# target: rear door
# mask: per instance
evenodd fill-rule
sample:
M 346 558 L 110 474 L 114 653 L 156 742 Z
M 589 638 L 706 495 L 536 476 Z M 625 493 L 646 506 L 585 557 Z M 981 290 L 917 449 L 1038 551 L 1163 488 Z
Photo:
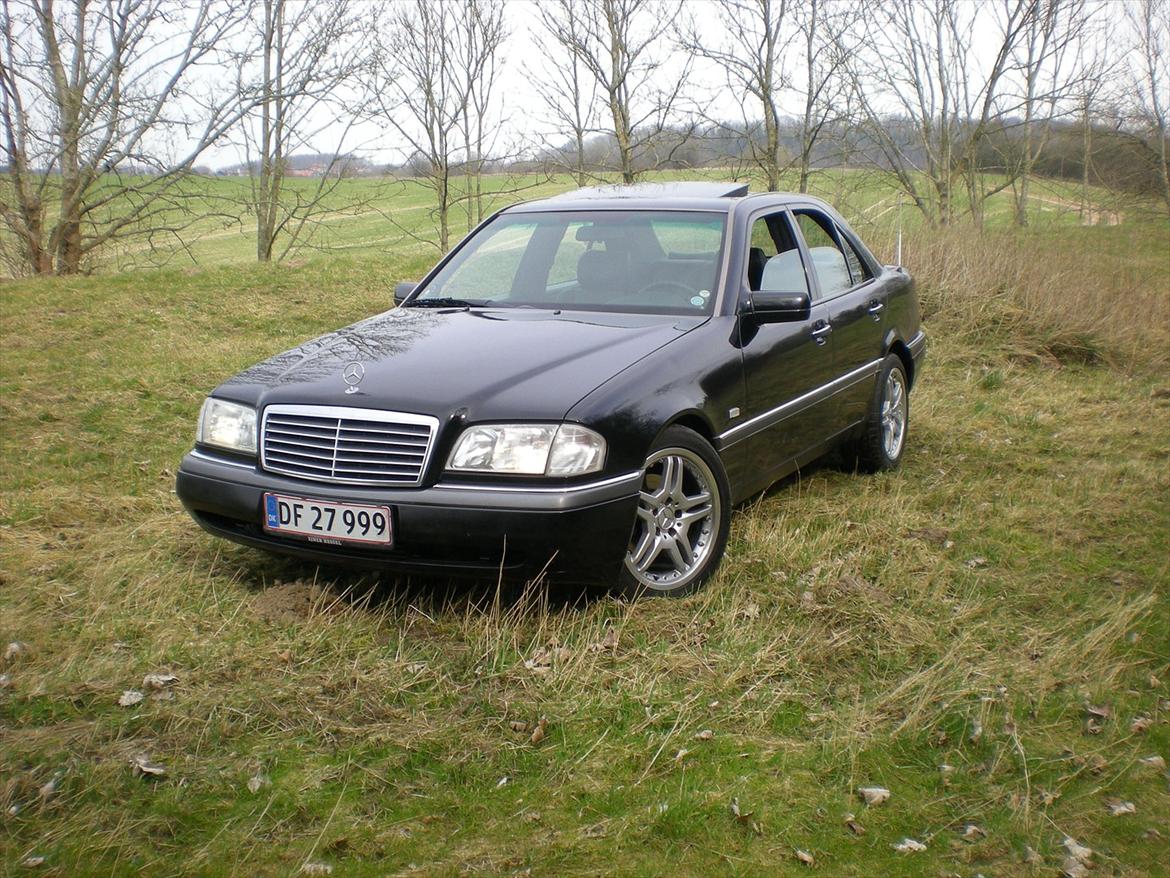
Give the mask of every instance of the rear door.
M 811 206 L 793 207 L 794 217 L 806 246 L 828 313 L 827 317 L 832 327 L 835 392 L 833 433 L 863 419 L 872 394 L 876 360 L 881 358 L 883 314 L 886 296 L 874 279 L 873 271 L 849 238 L 828 214 Z
M 745 410 L 725 436 L 728 443 L 746 442 L 749 465 L 762 478 L 781 469 L 791 460 L 823 438 L 833 418 L 830 406 L 818 391 L 833 378 L 833 350 L 827 308 L 821 301 L 815 284 L 811 282 L 788 211 L 782 209 L 758 215 L 752 219 L 750 246 L 745 274 L 741 283 L 741 303 L 754 291 L 810 293 L 813 301 L 808 320 L 785 323 L 756 324 L 748 320 L 740 321 L 740 336 L 745 378 Z

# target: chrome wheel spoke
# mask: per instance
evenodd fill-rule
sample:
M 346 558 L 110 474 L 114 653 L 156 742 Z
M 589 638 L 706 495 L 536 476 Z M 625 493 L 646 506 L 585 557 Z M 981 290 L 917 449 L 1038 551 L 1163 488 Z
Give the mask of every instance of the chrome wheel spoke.
M 651 531 L 647 530 L 635 549 L 630 552 L 629 560 L 639 572 L 645 572 L 657 557 L 661 550 L 661 540 Z
M 709 491 L 703 491 L 694 495 L 684 497 L 678 504 L 678 508 L 684 512 L 688 512 L 703 504 L 709 504 L 711 499 L 711 495 Z

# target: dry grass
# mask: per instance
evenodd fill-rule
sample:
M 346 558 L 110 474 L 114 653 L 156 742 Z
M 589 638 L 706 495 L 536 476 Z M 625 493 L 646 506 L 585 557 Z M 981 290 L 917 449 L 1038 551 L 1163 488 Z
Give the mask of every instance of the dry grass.
M 1057 356 L 1019 358 L 1052 330 L 1016 314 L 1017 325 L 990 318 L 1021 306 L 1018 291 L 979 307 L 975 293 L 990 281 L 973 250 L 941 249 L 933 262 L 917 246 L 918 273 L 931 308 L 931 360 L 914 397 L 910 452 L 900 472 L 868 478 L 820 465 L 748 504 L 734 520 L 729 559 L 708 589 L 684 601 L 626 604 L 557 587 L 383 580 L 314 569 L 213 540 L 194 529 L 170 490 L 205 388 L 263 354 L 371 311 L 368 293 L 415 267 L 339 260 L 289 269 L 179 273 L 10 284 L 0 303 L 6 357 L 0 365 L 0 638 L 28 645 L 0 667 L 0 873 L 20 873 L 24 857 L 43 854 L 46 874 L 295 875 L 306 862 L 332 864 L 335 875 L 661 874 L 805 875 L 794 849 L 810 850 L 825 875 L 1055 874 L 1066 833 L 1095 849 L 1099 873 L 1161 875 L 1170 836 L 1167 778 L 1137 760 L 1170 753 L 1170 528 L 1166 380 L 1156 350 L 1126 373 Z M 119 708 L 117 697 L 160 670 L 179 676 L 169 696 Z M 999 265 L 1010 289 L 1059 290 L 1027 267 L 1022 249 Z M 871 783 L 892 789 L 888 805 L 866 809 L 854 791 Z M 161 779 L 134 775 L 129 760 L 144 753 L 168 768 Z M 898 855 L 890 845 L 909 835 L 928 844 L 922 854 Z M 1113 796 L 1135 803 L 1137 814 L 1112 818 L 1105 807 Z M 1086 725 L 1085 704 L 1110 708 L 1099 730 Z M 1041 868 L 1022 862 L 1026 844 L 1046 858 Z M 967 253 L 969 275 L 959 293 L 958 254 Z M 859 837 L 843 825 L 848 812 L 867 830 Z M 968 821 L 988 834 L 964 840 Z M 730 815 L 732 796 L 749 819 Z
M 918 231 L 907 239 L 904 258 L 919 282 L 925 315 L 959 338 L 974 342 L 995 339 L 1020 357 L 1047 357 L 1064 362 L 1105 362 L 1126 368 L 1164 368 L 1170 361 L 1170 233 L 1156 221 L 1152 224 L 1034 231 L 996 230 L 978 233 L 967 227 Z

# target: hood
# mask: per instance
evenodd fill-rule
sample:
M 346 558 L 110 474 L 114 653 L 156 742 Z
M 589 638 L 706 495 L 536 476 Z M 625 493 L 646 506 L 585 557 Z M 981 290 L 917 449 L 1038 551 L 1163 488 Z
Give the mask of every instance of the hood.
M 311 341 L 246 370 L 219 387 L 215 395 L 259 407 L 273 403 L 333 405 L 381 409 L 432 415 L 443 421 L 456 414 L 470 421 L 559 420 L 582 397 L 622 370 L 703 322 L 703 318 L 651 315 L 512 309 L 438 310 L 401 307 Z M 343 370 L 356 361 L 365 372 L 351 394 Z

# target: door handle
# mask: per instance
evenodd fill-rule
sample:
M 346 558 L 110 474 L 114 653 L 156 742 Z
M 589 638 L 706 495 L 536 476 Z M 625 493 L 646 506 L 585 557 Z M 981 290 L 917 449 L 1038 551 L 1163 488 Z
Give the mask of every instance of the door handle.
M 876 299 L 870 301 L 867 308 L 867 312 L 874 317 L 875 321 L 881 320 L 880 315 L 885 307 L 884 303 Z
M 822 322 L 819 326 L 815 327 L 810 333 L 818 345 L 824 345 L 827 341 L 827 337 L 832 331 L 832 325 L 826 322 Z

